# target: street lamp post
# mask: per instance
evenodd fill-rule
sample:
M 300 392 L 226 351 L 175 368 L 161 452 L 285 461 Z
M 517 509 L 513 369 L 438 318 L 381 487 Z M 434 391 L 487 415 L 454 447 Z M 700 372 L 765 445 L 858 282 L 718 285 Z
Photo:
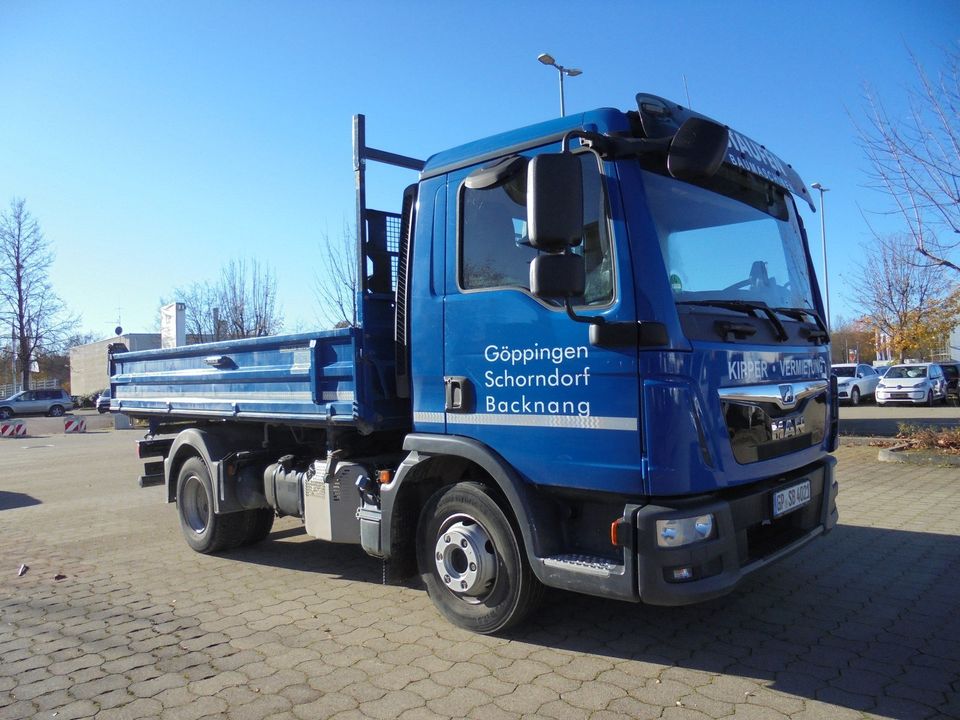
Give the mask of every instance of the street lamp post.
M 572 68 L 567 68 L 559 65 L 551 55 L 547 53 L 541 53 L 537 59 L 544 64 L 558 69 L 560 90 L 560 107 L 561 117 L 565 116 L 564 78 L 564 75 L 574 77 L 583 73 L 580 69 Z
M 825 187 L 819 182 L 814 182 L 811 187 L 819 191 L 820 197 L 821 231 L 821 237 L 824 273 L 824 288 L 826 315 L 826 325 L 829 332 L 831 326 L 830 313 L 829 287 L 825 230 L 824 193 L 830 190 Z

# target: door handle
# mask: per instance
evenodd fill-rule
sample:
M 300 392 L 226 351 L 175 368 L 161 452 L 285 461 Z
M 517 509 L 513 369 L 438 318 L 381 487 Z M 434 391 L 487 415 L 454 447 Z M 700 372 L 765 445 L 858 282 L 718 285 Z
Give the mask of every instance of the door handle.
M 445 392 L 445 412 L 460 412 L 462 413 L 471 412 L 473 408 L 473 386 L 469 379 L 463 376 L 444 376 Z

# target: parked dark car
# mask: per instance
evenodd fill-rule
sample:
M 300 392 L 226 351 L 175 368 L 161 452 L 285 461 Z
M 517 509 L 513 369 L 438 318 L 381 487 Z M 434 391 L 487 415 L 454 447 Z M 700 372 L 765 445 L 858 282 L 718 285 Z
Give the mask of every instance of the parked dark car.
M 947 380 L 946 401 L 955 405 L 960 405 L 960 362 L 954 361 L 945 361 L 939 363 Z
M 111 392 L 109 388 L 101 392 L 96 401 L 96 409 L 102 414 L 110 411 Z
M 5 419 L 18 415 L 43 414 L 56 417 L 62 415 L 73 408 L 73 399 L 62 389 L 38 389 L 22 391 L 0 401 L 0 419 Z

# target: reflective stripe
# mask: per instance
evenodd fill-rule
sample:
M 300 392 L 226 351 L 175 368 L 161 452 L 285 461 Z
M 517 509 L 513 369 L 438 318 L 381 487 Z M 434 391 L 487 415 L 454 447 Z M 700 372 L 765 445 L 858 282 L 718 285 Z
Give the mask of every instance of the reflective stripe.
M 265 392 L 233 391 L 214 390 L 209 395 L 201 394 L 194 394 L 195 390 L 186 388 L 181 390 L 173 389 L 160 392 L 154 392 L 142 389 L 118 389 L 117 399 L 165 400 L 174 397 L 179 402 L 208 402 L 221 400 L 232 402 L 267 402 L 312 401 L 312 393 L 308 391 Z M 356 394 L 352 391 L 328 391 L 322 393 L 322 400 L 327 401 L 353 402 Z M 192 397 L 186 394 L 191 393 Z
M 257 401 L 312 400 L 312 395 L 310 391 L 275 391 L 269 392 L 231 391 L 218 389 L 210 391 L 209 395 L 197 392 L 195 388 L 188 387 L 180 389 L 168 389 L 161 391 L 152 391 L 148 389 L 118 387 L 116 397 L 120 399 L 129 399 L 133 398 L 162 400 L 171 397 L 175 397 L 179 400 L 186 400 L 197 398 L 207 401 L 225 400 L 234 401 L 240 400 Z
M 428 423 L 443 424 L 445 421 L 444 413 L 440 412 L 414 412 L 414 421 L 418 423 Z
M 637 418 L 614 417 L 535 415 L 484 413 L 472 413 L 468 414 L 452 413 L 447 414 L 439 413 L 418 412 L 413 414 L 415 422 L 442 423 L 445 419 L 447 423 L 459 425 L 484 425 L 530 427 L 567 428 L 593 430 L 610 430 L 636 432 L 638 428 Z
M 351 402 L 356 398 L 354 392 L 350 391 L 332 391 L 330 392 L 322 392 L 322 400 L 332 401 Z

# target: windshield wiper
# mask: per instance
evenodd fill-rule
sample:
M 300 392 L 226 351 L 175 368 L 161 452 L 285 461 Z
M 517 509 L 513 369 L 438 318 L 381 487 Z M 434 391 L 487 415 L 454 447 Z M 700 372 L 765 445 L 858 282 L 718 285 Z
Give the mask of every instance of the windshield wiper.
M 772 310 L 802 322 L 807 317 L 813 318 L 817 326 L 818 330 L 807 330 L 807 338 L 815 342 L 818 341 L 829 342 L 830 338 L 829 333 L 821 317 L 815 312 L 809 309 L 792 307 L 774 307 Z
M 716 307 L 741 312 L 754 317 L 758 317 L 758 311 L 767 317 L 774 327 L 776 339 L 782 342 L 787 340 L 789 336 L 783 324 L 777 316 L 775 310 L 765 303 L 757 301 L 725 300 L 719 299 L 711 299 L 707 300 L 678 301 L 677 305 L 682 305 Z

